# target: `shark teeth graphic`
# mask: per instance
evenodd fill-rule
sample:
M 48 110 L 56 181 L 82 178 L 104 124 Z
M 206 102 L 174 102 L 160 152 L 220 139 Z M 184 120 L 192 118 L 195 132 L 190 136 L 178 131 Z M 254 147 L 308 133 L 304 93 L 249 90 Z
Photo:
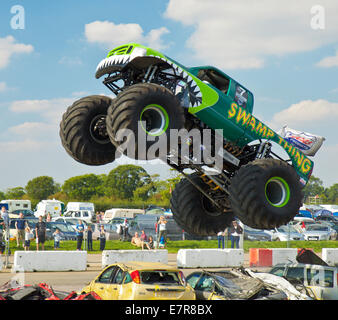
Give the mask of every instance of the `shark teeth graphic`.
M 168 63 L 172 67 L 176 74 L 181 77 L 184 82 L 188 85 L 190 93 L 191 104 L 193 108 L 201 105 L 202 101 L 202 94 L 200 91 L 199 87 L 190 74 L 188 74 L 185 70 L 178 66 L 173 62 L 164 58 L 157 56 L 153 55 L 149 55 L 146 57 L 154 57 L 162 61 Z M 98 65 L 96 69 L 96 77 L 98 78 L 104 74 L 105 69 L 112 66 L 116 66 L 121 68 L 132 60 L 138 56 L 145 56 L 147 52 L 135 52 L 133 56 L 129 55 L 114 55 L 110 57 L 103 59 Z
M 122 67 L 129 62 L 130 58 L 130 55 L 115 55 L 110 57 L 109 57 L 102 60 L 98 65 L 96 69 L 96 75 L 101 74 L 101 71 L 105 71 L 103 70 L 105 69 L 112 66 L 117 66 Z

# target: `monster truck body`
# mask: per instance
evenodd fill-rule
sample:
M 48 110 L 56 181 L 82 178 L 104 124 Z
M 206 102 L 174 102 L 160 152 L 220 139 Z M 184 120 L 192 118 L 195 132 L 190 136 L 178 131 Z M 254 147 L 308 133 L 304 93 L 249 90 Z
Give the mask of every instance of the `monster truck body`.
M 188 156 L 189 160 L 167 163 L 182 173 L 185 177 L 176 187 L 172 195 L 171 204 L 175 219 L 182 228 L 191 233 L 203 235 L 214 234 L 228 226 L 235 216 L 252 227 L 271 228 L 288 222 L 296 215 L 302 203 L 301 189 L 310 178 L 313 168 L 313 162 L 297 148 L 252 115 L 254 100 L 253 94 L 246 88 L 217 68 L 210 66 L 188 68 L 157 51 L 138 44 L 131 43 L 114 48 L 98 65 L 96 71 L 96 79 L 105 76 L 103 82 L 117 97 L 109 102 L 106 97 L 94 96 L 81 99 L 68 109 L 61 123 L 60 136 L 66 151 L 77 161 L 92 165 L 104 164 L 113 161 L 115 157 L 105 157 L 100 164 L 101 155 L 121 147 L 122 141 L 118 136 L 119 129 L 128 129 L 136 134 L 135 122 L 145 121 L 147 125 L 144 129 L 147 135 L 157 138 L 173 129 L 201 130 L 209 128 L 217 138 L 216 131 L 222 129 L 222 140 L 221 149 L 216 149 L 215 145 L 203 146 L 222 156 L 223 168 L 216 167 L 217 174 L 211 174 L 205 167 L 205 163 L 194 163 Z M 273 143 L 280 145 L 290 159 L 284 160 L 271 150 Z M 78 114 L 82 119 L 77 118 L 77 110 L 92 110 L 93 99 L 100 110 L 86 117 L 83 112 Z M 146 151 L 156 143 L 148 143 L 141 149 Z M 94 144 L 100 150 L 92 154 L 87 148 L 94 148 Z M 194 170 L 193 174 L 185 174 L 184 169 Z M 143 154 L 137 159 L 151 159 Z M 81 137 L 86 135 L 88 139 L 81 143 Z M 74 127 L 78 126 L 77 132 L 72 132 Z M 168 148 L 168 160 L 171 152 Z M 206 166 L 213 168 L 212 163 Z M 139 152 L 141 147 L 134 149 Z

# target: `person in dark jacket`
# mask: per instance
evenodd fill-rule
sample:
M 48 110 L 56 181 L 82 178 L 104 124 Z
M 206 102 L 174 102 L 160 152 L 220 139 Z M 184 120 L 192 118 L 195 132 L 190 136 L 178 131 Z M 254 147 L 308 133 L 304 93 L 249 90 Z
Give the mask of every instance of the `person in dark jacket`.
M 233 222 L 232 220 L 232 225 L 230 229 L 230 236 L 231 244 L 231 248 L 235 248 L 235 245 L 237 249 L 239 248 L 239 244 L 240 236 L 243 232 L 242 228 L 241 227 L 237 222 L 235 219 Z

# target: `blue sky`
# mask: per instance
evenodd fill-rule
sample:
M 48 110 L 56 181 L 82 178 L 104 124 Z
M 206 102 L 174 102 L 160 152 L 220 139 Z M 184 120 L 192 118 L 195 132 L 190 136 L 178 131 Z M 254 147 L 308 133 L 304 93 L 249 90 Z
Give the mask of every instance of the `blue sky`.
M 337 130 L 338 112 L 338 24 L 335 14 L 338 10 L 338 5 L 335 0 L 322 0 L 314 2 L 307 0 L 275 2 L 267 0 L 256 1 L 216 0 L 212 1 L 192 0 L 180 1 L 176 0 L 112 1 L 103 0 L 63 1 L 16 1 L 2 0 L 0 4 L 0 111 L 2 122 L 0 132 L 1 164 L 0 190 L 18 186 L 25 186 L 29 179 L 42 175 L 52 176 L 59 183 L 72 176 L 87 173 L 107 173 L 118 164 L 112 164 L 94 168 L 79 164 L 70 158 L 62 148 L 58 135 L 58 127 L 62 114 L 70 104 L 80 97 L 92 94 L 111 95 L 104 85 L 94 77 L 96 66 L 106 55 L 109 49 L 126 42 L 133 41 L 152 46 L 188 66 L 199 65 L 215 65 L 250 89 L 255 95 L 254 114 L 277 130 L 286 123 L 293 128 L 323 136 L 327 139 L 314 158 L 315 166 L 314 175 L 322 179 L 326 187 L 338 182 L 338 172 L 336 165 L 338 154 Z M 13 15 L 10 11 L 13 5 L 21 5 L 25 11 L 25 25 L 23 30 L 13 30 L 10 23 Z M 164 179 L 168 175 L 168 168 L 164 165 L 146 164 L 145 168 L 151 173 L 160 173 Z M 318 12 L 323 13 L 324 23 L 323 29 L 313 29 L 312 22 Z M 323 11 L 310 11 L 316 5 L 320 5 Z

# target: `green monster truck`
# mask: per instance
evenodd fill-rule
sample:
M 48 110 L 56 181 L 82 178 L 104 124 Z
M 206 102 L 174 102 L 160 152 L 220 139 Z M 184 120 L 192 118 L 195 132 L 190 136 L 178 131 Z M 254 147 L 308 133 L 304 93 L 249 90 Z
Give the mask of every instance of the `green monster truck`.
M 252 115 L 254 101 L 253 94 L 243 86 L 215 67 L 207 66 L 188 68 L 159 52 L 138 44 L 131 43 L 114 48 L 97 66 L 96 79 L 105 76 L 103 82 L 117 97 L 113 98 L 98 95 L 85 97 L 77 101 L 64 113 L 60 126 L 60 138 L 65 149 L 76 161 L 89 165 L 102 165 L 112 162 L 122 153 L 132 158 L 144 160 L 159 158 L 183 174 L 184 178 L 175 187 L 170 201 L 174 219 L 187 232 L 197 235 L 213 235 L 229 226 L 234 217 L 238 217 L 244 224 L 255 228 L 270 229 L 287 223 L 296 215 L 302 203 L 302 189 L 309 179 L 313 169 L 313 162 L 301 151 Z M 278 144 L 285 153 L 287 161 L 271 150 L 273 144 Z M 172 133 L 178 133 L 177 146 L 170 145 Z M 196 138 L 197 132 L 202 139 Z M 193 139 L 189 134 L 194 132 Z M 182 131 L 188 134 L 178 134 Z M 204 144 L 204 138 L 209 142 Z

